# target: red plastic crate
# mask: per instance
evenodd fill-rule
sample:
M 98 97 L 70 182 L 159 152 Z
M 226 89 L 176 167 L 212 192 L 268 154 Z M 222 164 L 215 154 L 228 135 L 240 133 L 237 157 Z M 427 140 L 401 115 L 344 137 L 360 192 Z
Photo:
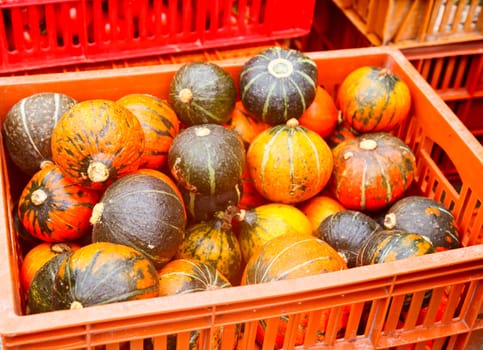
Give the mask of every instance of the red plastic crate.
M 192 0 L 188 1 L 170 0 L 4 0 L 0 2 L 0 73 L 11 72 L 80 63 L 88 63 L 163 54 L 258 43 L 277 39 L 303 36 L 310 31 L 313 15 L 315 0 L 303 0 L 295 2 L 288 0 Z
M 323 343 L 315 343 L 316 328 L 310 321 L 307 327 L 306 348 L 321 349 L 421 349 L 431 340 L 435 349 L 465 349 L 472 334 L 483 330 L 482 306 L 483 302 L 483 184 L 480 177 L 483 172 L 483 147 L 421 76 L 405 56 L 395 49 L 379 47 L 373 48 L 308 53 L 318 65 L 320 81 L 334 97 L 340 83 L 350 71 L 365 64 L 390 68 L 408 84 L 413 99 L 410 118 L 396 132 L 411 148 L 417 157 L 416 184 L 421 193 L 444 203 L 454 214 L 461 233 L 464 247 L 396 262 L 362 267 L 298 279 L 273 282 L 266 284 L 235 287 L 183 295 L 163 297 L 33 315 L 23 315 L 18 266 L 22 255 L 16 243 L 12 213 L 13 204 L 23 180 L 6 159 L 5 150 L 1 147 L 0 198 L 0 257 L 0 274 L 3 283 L 0 289 L 0 331 L 4 350 L 23 349 L 152 349 L 166 349 L 167 335 L 178 334 L 179 349 L 187 349 L 191 330 L 200 330 L 207 349 L 211 350 L 216 327 L 223 326 L 227 334 L 233 334 L 240 323 L 243 331 L 236 350 L 254 350 L 257 324 L 261 320 L 267 320 L 267 335 L 261 349 L 273 349 L 276 322 L 281 315 L 290 315 L 286 348 L 291 350 L 301 313 L 306 311 L 312 320 L 326 310 L 330 311 L 329 324 Z M 180 64 L 172 65 L 158 65 L 120 69 L 0 78 L 0 85 L 3 95 L 0 105 L 0 117 L 23 96 L 42 91 L 60 91 L 78 99 L 101 98 L 116 99 L 129 92 L 149 93 L 166 99 L 170 81 Z M 455 189 L 432 157 L 436 147 L 443 149 L 453 161 L 462 181 L 461 186 Z M 247 57 L 216 62 L 232 75 L 236 82 Z M 336 328 L 343 309 L 350 309 L 347 329 L 338 336 Z M 434 318 L 445 293 L 449 299 L 441 321 Z M 419 320 L 424 297 L 429 290 L 432 294 L 426 316 Z M 407 294 L 413 294 L 404 322 L 400 320 Z M 235 349 L 235 340 L 226 335 L 221 350 Z

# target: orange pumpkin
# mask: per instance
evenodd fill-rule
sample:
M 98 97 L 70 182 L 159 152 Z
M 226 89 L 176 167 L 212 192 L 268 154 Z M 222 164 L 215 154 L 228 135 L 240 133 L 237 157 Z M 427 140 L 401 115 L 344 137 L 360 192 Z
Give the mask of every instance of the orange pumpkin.
M 305 127 L 299 125 L 297 119 L 290 119 L 286 124 L 273 126 L 258 135 L 252 142 L 247 152 L 247 166 L 254 185 L 257 191 L 272 202 L 287 203 L 298 203 L 313 197 L 325 187 L 329 180 L 333 166 L 332 152 L 322 137 L 315 132 Z
M 49 243 L 45 242 L 37 245 L 27 252 L 27 253 L 22 261 L 20 269 L 20 280 L 23 292 L 27 292 L 31 282 L 36 272 L 48 261 L 52 258 L 62 253 L 71 252 L 80 248 L 80 245 L 73 243 Z
M 286 234 L 297 234 L 312 235 L 312 229 L 311 223 L 304 213 L 292 205 L 279 203 L 268 203 L 257 207 L 246 210 L 241 209 L 236 218 L 239 222 L 238 229 L 238 236 L 244 261 L 247 262 L 257 250 L 272 238 Z
M 327 217 L 338 212 L 345 210 L 345 207 L 337 200 L 333 198 L 326 195 L 319 195 L 312 198 L 307 201 L 302 203 L 298 208 L 307 216 L 311 223 L 313 231 L 314 232 L 316 231 L 322 221 Z
M 64 113 L 52 131 L 52 158 L 66 176 L 86 187 L 102 190 L 116 179 L 135 170 L 139 167 L 144 148 L 144 131 L 139 121 L 133 113 L 126 108 L 110 100 L 95 99 L 80 102 Z
M 415 157 L 410 148 L 400 138 L 387 133 L 382 132 L 378 133 L 366 133 L 351 140 L 345 141 L 333 149 L 334 159 L 334 167 L 331 186 L 336 197 L 346 209 L 363 210 L 379 210 L 401 198 L 414 180 L 414 173 L 416 168 Z
M 337 104 L 342 113 L 343 119 L 359 132 L 390 131 L 402 121 L 407 118 L 411 104 L 411 97 L 409 89 L 405 82 L 393 73 L 390 69 L 375 67 L 365 66 L 353 70 L 344 80 L 338 90 Z
M 304 126 L 316 132 L 325 139 L 333 132 L 338 123 L 339 112 L 332 97 L 324 87 L 318 85 L 316 92 L 315 99 L 305 111 L 299 119 L 298 118 L 300 125 Z
M 260 248 L 256 252 L 247 263 L 242 278 L 242 285 L 256 284 L 285 279 L 289 279 L 342 270 L 347 268 L 345 262 L 335 249 L 325 242 L 311 235 L 291 234 L 286 234 L 274 238 L 270 240 Z M 282 316 L 279 321 L 277 334 L 275 339 L 277 348 L 283 347 L 288 317 Z M 302 314 L 301 320 L 297 327 L 297 338 L 294 345 L 303 345 L 307 320 L 306 314 Z M 317 333 L 317 340 L 323 340 L 327 325 L 327 319 L 329 310 L 325 310 L 322 314 Z M 259 322 L 257 335 L 259 342 L 263 345 L 265 325 L 263 320 Z M 347 319 L 346 315 L 339 328 L 343 328 Z
M 247 148 L 254 138 L 261 132 L 269 128 L 270 125 L 262 121 L 258 120 L 249 113 L 245 108 L 240 100 L 236 102 L 234 110 L 231 115 L 231 118 L 225 126 L 229 129 L 233 130 L 242 140 L 245 146 Z
M 179 125 L 180 123 L 176 114 L 166 101 L 152 95 L 135 93 L 123 96 L 115 102 L 130 110 L 139 120 L 144 131 L 145 141 L 144 151 L 141 157 L 140 167 L 143 168 L 161 169 L 167 162 L 167 154 L 174 138 L 179 132 Z
M 62 242 L 74 240 L 84 236 L 92 230 L 89 221 L 94 205 L 98 202 L 100 195 L 96 192 L 73 182 L 62 173 L 58 166 L 51 165 L 45 167 L 36 173 L 30 180 L 22 192 L 18 204 L 18 217 L 23 228 L 33 236 L 45 242 Z
M 63 309 L 72 309 L 117 302 L 155 297 L 159 295 L 159 283 L 157 271 L 150 259 L 136 249 L 124 245 L 105 242 L 99 242 L 86 245 L 78 249 L 64 260 L 59 267 L 55 277 L 54 288 L 53 306 L 56 310 Z

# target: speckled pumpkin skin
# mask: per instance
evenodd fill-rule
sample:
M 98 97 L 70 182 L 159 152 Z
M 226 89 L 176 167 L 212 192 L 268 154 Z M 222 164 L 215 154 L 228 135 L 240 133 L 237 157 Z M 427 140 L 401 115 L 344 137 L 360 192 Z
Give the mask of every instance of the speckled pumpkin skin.
M 80 102 L 64 113 L 54 128 L 52 135 L 52 154 L 54 162 L 59 166 L 65 175 L 84 186 L 98 190 L 103 190 L 116 179 L 135 170 L 139 167 L 144 148 L 144 132 L 139 121 L 133 113 L 126 108 L 110 100 L 95 99 Z M 101 179 L 94 179 L 90 170 L 93 164 L 99 164 L 106 169 L 106 175 Z
M 153 264 L 145 255 L 133 248 L 124 245 L 105 242 L 99 242 L 86 245 L 77 250 L 63 261 L 59 268 L 55 278 L 53 305 L 56 310 L 91 306 L 131 300 L 151 298 L 159 295 L 159 283 L 157 271 Z
M 33 236 L 45 242 L 66 242 L 80 238 L 91 232 L 91 226 L 89 220 L 94 206 L 98 201 L 100 197 L 99 193 L 73 182 L 65 176 L 57 165 L 50 165 L 37 172 L 30 180 L 22 192 L 18 203 L 18 216 L 23 228 Z
M 402 121 L 407 118 L 411 104 L 411 96 L 408 86 L 398 77 L 393 72 L 386 68 L 364 66 L 354 70 L 343 81 L 339 89 L 337 97 L 337 103 L 342 113 L 343 119 L 359 132 L 366 132 L 389 131 L 398 125 Z
M 180 123 L 176 114 L 166 101 L 152 95 L 138 93 L 126 95 L 116 101 L 118 103 L 130 110 L 136 116 L 140 122 L 144 132 L 145 144 L 139 167 L 143 168 L 160 169 L 166 165 L 168 152 L 175 136 L 179 133 L 180 127 Z
M 49 92 L 38 93 L 25 97 L 12 106 L 5 117 L 2 130 L 7 151 L 13 162 L 24 172 L 29 175 L 32 175 L 40 169 L 42 162 L 52 160 L 51 140 L 52 130 L 62 115 L 74 105 L 78 102 L 75 99 L 65 94 Z
M 333 149 L 334 161 L 334 167 L 331 182 L 331 187 L 336 197 L 346 209 L 361 210 L 378 210 L 390 205 L 403 196 L 414 180 L 414 173 L 416 168 L 415 157 L 408 145 L 398 138 L 387 133 L 381 132 L 379 133 L 367 133 L 343 142 Z
M 356 265 L 359 266 L 389 262 L 411 257 L 434 253 L 435 250 L 431 242 L 423 236 L 415 233 L 399 230 L 381 230 L 373 235 L 361 248 L 357 257 Z
M 331 150 L 321 136 L 308 128 L 298 125 L 297 120 L 293 119 L 282 125 L 277 125 L 259 134 L 252 142 L 247 152 L 247 167 L 254 185 L 258 192 L 272 202 L 286 203 L 290 204 L 302 202 L 318 194 L 328 183 L 333 167 L 333 158 Z

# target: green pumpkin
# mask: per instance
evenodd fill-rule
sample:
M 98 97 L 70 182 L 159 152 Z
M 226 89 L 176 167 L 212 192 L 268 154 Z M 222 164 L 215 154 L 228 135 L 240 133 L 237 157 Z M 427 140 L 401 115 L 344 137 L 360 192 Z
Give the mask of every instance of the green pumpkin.
M 169 102 L 180 120 L 184 125 L 189 126 L 207 123 L 223 124 L 229 120 L 231 113 L 234 109 L 236 100 L 236 86 L 232 76 L 216 64 L 209 62 L 192 62 L 183 65 L 175 74 L 170 84 L 169 97 Z
M 299 119 L 315 98 L 318 82 L 318 71 L 315 62 L 310 58 L 297 50 L 274 46 L 263 51 L 249 59 L 242 67 L 239 80 L 241 100 L 245 108 L 260 120 L 272 125 L 281 124 L 293 118 Z

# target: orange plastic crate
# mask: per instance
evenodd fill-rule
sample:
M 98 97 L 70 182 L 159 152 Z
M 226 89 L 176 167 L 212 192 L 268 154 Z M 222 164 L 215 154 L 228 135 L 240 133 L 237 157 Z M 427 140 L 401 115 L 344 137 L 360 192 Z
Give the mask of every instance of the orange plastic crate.
M 409 47 L 431 45 L 442 43 L 476 40 L 483 38 L 483 6 L 480 0 L 461 1 L 457 0 L 390 0 L 386 1 L 368 0 L 333 0 L 344 12 L 348 17 L 374 45 L 395 45 L 399 47 Z
M 0 197 L 2 212 L 0 216 L 0 256 L 5 257 L 0 263 L 3 285 L 0 291 L 0 331 L 4 349 L 119 349 L 126 344 L 131 349 L 165 349 L 168 334 L 178 334 L 178 349 L 188 349 L 189 331 L 200 330 L 206 349 L 212 349 L 214 329 L 224 325 L 225 334 L 234 334 L 237 325 L 242 324 L 243 335 L 235 348 L 250 350 L 255 349 L 255 335 L 258 322 L 263 319 L 267 321 L 267 333 L 261 349 L 273 349 L 276 323 L 280 315 L 289 315 L 285 348 L 291 350 L 302 311 L 309 313 L 305 346 L 309 348 L 351 349 L 355 348 L 388 349 L 423 348 L 430 339 L 434 349 L 464 349 L 472 333 L 483 329 L 482 309 L 483 293 L 483 247 L 482 243 L 483 221 L 483 185 L 480 178 L 483 173 L 483 147 L 421 76 L 400 51 L 386 47 L 308 53 L 318 65 L 320 81 L 333 95 L 345 76 L 352 70 L 363 65 L 389 67 L 408 84 L 413 98 L 411 117 L 396 133 L 412 148 L 417 158 L 417 184 L 421 193 L 442 202 L 454 212 L 462 235 L 463 248 L 384 264 L 368 266 L 303 278 L 182 295 L 157 298 L 32 315 L 23 315 L 19 284 L 18 269 L 21 253 L 16 242 L 11 211 L 22 179 L 7 160 L 3 146 L 0 179 Z M 0 85 L 3 95 L 0 111 L 1 117 L 19 99 L 33 93 L 43 91 L 60 91 L 81 100 L 92 98 L 116 99 L 129 92 L 150 93 L 166 99 L 168 92 L 168 83 L 181 64 L 55 74 L 0 78 Z M 454 188 L 432 158 L 434 147 L 442 148 L 453 161 L 462 181 L 461 188 Z M 311 321 L 320 316 L 322 310 L 331 310 L 324 343 L 315 343 L 315 327 Z M 242 65 L 248 58 L 217 62 L 237 79 Z M 338 336 L 336 326 L 343 309 L 350 307 L 347 329 Z M 448 294 L 448 304 L 440 322 L 434 320 L 443 293 Z M 426 318 L 418 320 L 424 296 L 430 290 L 432 294 Z M 400 319 L 405 297 L 413 294 L 404 323 Z M 234 337 L 224 336 L 222 349 L 235 349 Z
M 225 47 L 240 44 L 246 45 L 276 39 L 298 37 L 308 33 L 311 26 L 315 0 L 304 0 L 296 2 L 288 0 L 219 0 L 215 1 L 201 0 L 180 1 L 174 0 L 5 0 L 0 2 L 0 73 L 20 71 L 71 64 L 88 63 L 163 54 Z

